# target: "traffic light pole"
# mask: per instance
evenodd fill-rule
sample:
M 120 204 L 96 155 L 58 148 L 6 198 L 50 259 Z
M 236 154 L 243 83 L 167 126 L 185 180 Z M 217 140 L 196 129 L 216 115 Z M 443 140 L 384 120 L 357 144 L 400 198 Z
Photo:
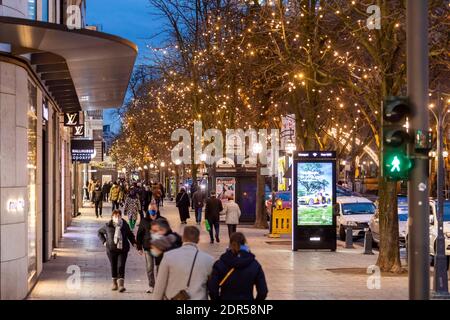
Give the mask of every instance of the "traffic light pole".
M 409 296 L 410 300 L 428 300 L 430 288 L 429 267 L 429 221 L 428 178 L 428 155 L 415 151 L 415 142 L 411 142 L 409 150 L 414 159 L 414 165 L 412 169 L 408 186 L 409 227 L 408 236 Z M 424 134 L 429 132 L 428 96 L 428 1 L 407 0 L 407 89 L 412 109 L 412 115 L 410 119 L 409 128 L 414 134 L 420 129 Z

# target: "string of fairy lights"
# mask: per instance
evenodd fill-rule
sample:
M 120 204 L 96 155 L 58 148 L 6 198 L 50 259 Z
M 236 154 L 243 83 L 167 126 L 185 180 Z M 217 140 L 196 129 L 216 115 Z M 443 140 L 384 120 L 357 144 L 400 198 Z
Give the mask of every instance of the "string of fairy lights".
M 340 134 L 329 135 L 330 127 L 337 132 L 356 133 L 363 137 L 374 133 L 374 124 L 379 122 L 380 82 L 386 71 L 382 67 L 388 64 L 380 58 L 375 58 L 372 50 L 385 50 L 380 44 L 380 37 L 388 38 L 392 47 L 386 57 L 400 46 L 403 31 L 401 10 L 393 11 L 383 22 L 388 36 L 366 29 L 366 1 L 339 1 L 321 2 L 313 9 L 307 5 L 308 1 L 278 1 L 258 1 L 258 7 L 251 1 L 220 2 L 221 7 L 214 7 L 215 0 L 206 11 L 202 11 L 200 24 L 195 21 L 193 12 L 186 12 L 182 20 L 184 24 L 178 26 L 182 33 L 181 38 L 172 31 L 166 45 L 157 47 L 149 46 L 152 55 L 150 59 L 155 74 L 137 99 L 130 101 L 123 119 L 123 130 L 113 147 L 113 153 L 122 166 L 138 166 L 158 158 L 170 160 L 171 134 L 177 128 L 192 129 L 194 121 L 202 120 L 203 129 L 214 128 L 224 130 L 228 128 L 279 128 L 281 124 L 281 115 L 296 114 L 299 140 L 312 139 L 322 147 L 332 146 L 339 149 Z

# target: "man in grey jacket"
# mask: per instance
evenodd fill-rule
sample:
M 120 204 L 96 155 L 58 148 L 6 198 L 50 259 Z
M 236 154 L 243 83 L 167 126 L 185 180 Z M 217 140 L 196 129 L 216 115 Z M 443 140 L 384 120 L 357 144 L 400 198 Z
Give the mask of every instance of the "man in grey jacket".
M 201 188 L 200 188 L 196 190 L 192 196 L 192 207 L 194 208 L 195 212 L 196 221 L 197 225 L 200 225 L 202 220 L 202 209 L 204 206 L 205 199 L 205 195 Z
M 194 226 L 185 226 L 183 236 L 183 246 L 165 253 L 158 271 L 155 288 L 152 299 L 155 300 L 171 299 L 177 295 L 181 290 L 186 290 L 189 295 L 191 300 L 207 300 L 208 296 L 206 283 L 211 274 L 214 261 L 213 257 L 199 250 L 197 247 L 199 241 L 200 231 Z

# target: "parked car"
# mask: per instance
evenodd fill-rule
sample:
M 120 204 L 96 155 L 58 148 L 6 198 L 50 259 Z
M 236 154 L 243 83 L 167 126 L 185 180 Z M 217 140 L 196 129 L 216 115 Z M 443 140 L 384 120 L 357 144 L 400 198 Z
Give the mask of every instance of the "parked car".
M 376 208 L 373 202 L 366 198 L 353 196 L 345 196 L 341 197 L 337 197 L 337 205 L 338 209 L 336 222 L 337 230 L 340 240 L 344 241 L 346 236 L 346 227 L 348 226 L 352 227 L 352 235 L 356 237 L 364 235 L 365 229 L 369 227 L 369 222 L 371 218 L 375 213 Z
M 281 202 L 281 207 L 284 208 L 291 208 L 292 200 L 292 195 L 291 191 L 277 191 L 279 192 L 275 192 L 275 203 L 277 204 Z M 265 200 L 266 209 L 270 212 L 272 204 L 272 198 L 271 194 L 267 195 L 266 196 L 266 202 Z
M 404 246 L 406 242 L 407 227 L 408 215 L 408 204 L 400 199 L 399 198 L 398 203 L 399 237 L 400 246 Z M 379 244 L 380 240 L 379 212 L 377 209 L 375 213 L 371 218 L 369 223 L 369 227 L 372 233 L 373 242 L 376 244 Z

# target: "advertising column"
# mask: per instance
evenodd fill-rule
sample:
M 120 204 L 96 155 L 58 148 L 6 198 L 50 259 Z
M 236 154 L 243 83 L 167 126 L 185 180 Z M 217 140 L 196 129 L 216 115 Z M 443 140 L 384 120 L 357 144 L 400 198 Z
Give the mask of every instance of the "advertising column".
M 336 156 L 335 152 L 327 152 L 314 151 L 310 152 L 299 152 L 294 156 L 293 173 L 293 197 L 293 230 L 292 249 L 295 251 L 299 249 L 328 249 L 334 251 L 336 250 L 336 218 L 334 212 L 336 201 Z

